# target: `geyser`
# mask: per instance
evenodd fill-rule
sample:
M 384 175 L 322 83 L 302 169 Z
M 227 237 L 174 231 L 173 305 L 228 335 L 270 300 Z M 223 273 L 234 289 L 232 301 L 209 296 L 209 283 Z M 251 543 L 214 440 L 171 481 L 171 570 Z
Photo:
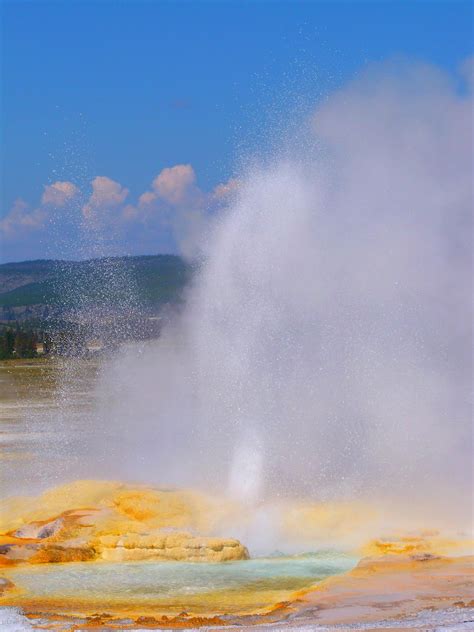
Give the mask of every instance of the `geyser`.
M 379 65 L 323 102 L 301 128 L 305 143 L 292 143 L 242 169 L 233 201 L 210 223 L 202 249 L 203 261 L 188 294 L 184 314 L 165 330 L 160 341 L 138 352 L 128 351 L 104 371 L 100 386 L 102 427 L 117 440 L 107 442 L 109 475 L 231 491 L 241 499 L 256 502 L 288 495 L 315 498 L 369 498 L 374 501 L 402 499 L 406 506 L 421 502 L 424 513 L 469 510 L 470 456 L 471 307 L 469 298 L 472 185 L 471 95 L 464 86 L 452 85 L 440 70 L 420 64 Z

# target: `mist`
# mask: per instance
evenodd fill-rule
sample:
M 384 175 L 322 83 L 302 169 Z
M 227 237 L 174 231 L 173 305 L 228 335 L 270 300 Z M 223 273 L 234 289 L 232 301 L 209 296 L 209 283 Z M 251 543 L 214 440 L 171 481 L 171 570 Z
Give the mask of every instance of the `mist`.
M 471 286 L 472 186 L 472 97 L 465 73 L 453 78 L 431 65 L 399 61 L 374 66 L 318 104 L 309 118 L 303 116 L 292 139 L 281 130 L 270 130 L 275 140 L 271 153 L 242 159 L 232 200 L 199 231 L 199 264 L 183 313 L 168 325 L 157 343 L 124 351 L 104 368 L 98 389 L 97 423 L 104 434 L 104 457 L 110 477 L 213 489 L 252 504 L 283 498 L 401 500 L 414 507 L 420 500 L 435 513 L 469 511 L 471 501 L 472 323 Z M 473 67 L 466 61 L 464 73 Z

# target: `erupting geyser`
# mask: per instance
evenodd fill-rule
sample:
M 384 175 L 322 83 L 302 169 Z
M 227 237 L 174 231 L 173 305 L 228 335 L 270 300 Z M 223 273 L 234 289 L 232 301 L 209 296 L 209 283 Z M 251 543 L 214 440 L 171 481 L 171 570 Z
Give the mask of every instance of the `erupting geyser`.
M 233 200 L 214 220 L 200 245 L 203 255 L 180 320 L 167 328 L 158 343 L 136 355 L 128 352 L 105 371 L 101 385 L 105 403 L 100 412 L 104 429 L 118 438 L 111 458 L 113 475 L 224 490 L 255 503 L 285 496 L 326 499 L 369 498 L 374 502 L 398 499 L 413 508 L 421 497 L 424 515 L 436 516 L 442 506 L 458 517 L 469 507 L 471 332 L 471 308 L 469 300 L 472 174 L 471 138 L 464 131 L 470 127 L 472 97 L 456 87 L 436 68 L 422 65 L 378 66 L 320 105 L 311 119 L 302 123 L 303 144 L 287 146 L 241 172 Z
M 0 267 L 0 387 L 2 391 L 0 481 L 0 628 L 7 630 L 261 629 L 272 630 L 474 630 L 472 590 L 472 256 L 474 56 L 458 63 L 472 48 L 472 7 L 465 2 L 330 3 L 200 3 L 134 2 L 91 3 L 6 2 L 6 128 L 7 179 L 0 229 L 6 247 Z M 411 51 L 440 65 L 399 58 L 374 64 L 394 50 Z M 229 173 L 230 148 L 237 160 Z

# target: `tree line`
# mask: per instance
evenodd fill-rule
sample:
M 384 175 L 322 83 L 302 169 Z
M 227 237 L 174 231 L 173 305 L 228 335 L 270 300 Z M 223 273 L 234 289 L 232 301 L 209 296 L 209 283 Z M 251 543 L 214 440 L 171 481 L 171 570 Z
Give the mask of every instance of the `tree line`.
M 83 328 L 79 327 L 63 331 L 46 331 L 38 329 L 20 327 L 19 322 L 14 325 L 4 326 L 0 331 L 0 360 L 19 358 L 31 359 L 38 356 L 38 343 L 42 343 L 41 356 L 74 355 L 79 356 L 87 354 L 86 337 Z
M 97 352 L 89 349 L 91 341 L 98 341 L 100 352 L 113 353 L 124 341 L 144 341 L 158 338 L 161 331 L 161 320 L 157 318 L 149 318 L 145 316 L 135 316 L 131 318 L 116 318 L 104 323 L 81 323 L 69 321 L 52 321 L 48 322 L 38 321 L 23 322 L 13 321 L 0 323 L 0 360 L 19 358 L 34 358 L 39 355 L 48 356 L 87 357 Z
M 18 327 L 14 328 L 5 328 L 0 334 L 0 360 L 15 358 L 33 358 L 37 356 L 37 344 L 39 340 L 37 333 L 32 330 L 24 330 Z

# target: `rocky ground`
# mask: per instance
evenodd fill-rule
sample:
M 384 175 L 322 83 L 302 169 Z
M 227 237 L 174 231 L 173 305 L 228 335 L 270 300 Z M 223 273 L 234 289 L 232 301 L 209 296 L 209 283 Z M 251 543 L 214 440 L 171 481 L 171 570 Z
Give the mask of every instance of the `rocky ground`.
M 236 627 L 241 630 L 259 626 L 273 630 L 421 629 L 426 630 L 465 630 L 474 626 L 473 556 L 461 554 L 470 544 L 465 540 L 461 543 L 442 538 L 433 533 L 370 541 L 360 552 L 365 556 L 352 571 L 325 580 L 307 590 L 293 594 L 288 601 L 270 604 L 256 615 L 251 613 L 227 615 L 181 613 L 174 616 L 134 614 L 124 619 L 123 613 L 98 613 L 78 619 L 76 615 L 56 617 L 53 607 L 45 620 L 44 610 L 27 610 L 28 598 L 9 576 L 9 569 L 65 562 L 114 562 L 150 560 L 221 562 L 248 559 L 248 550 L 238 540 L 211 536 L 218 512 L 228 510 L 198 492 L 127 486 L 116 482 L 78 481 L 49 491 L 37 497 L 17 497 L 2 501 L 0 508 L 0 564 L 4 570 L 0 586 L 0 622 L 11 621 L 6 630 L 22 630 L 31 628 L 81 630 L 206 628 L 218 630 Z M 17 606 L 24 607 L 30 618 L 26 619 Z
M 3 503 L 0 524 L 0 566 L 11 566 L 25 563 L 38 564 L 63 562 L 163 560 L 221 562 L 248 558 L 247 550 L 237 539 L 208 537 L 199 534 L 205 532 L 206 498 L 193 492 L 131 487 L 112 482 L 79 481 L 59 488 L 35 498 L 13 498 Z

